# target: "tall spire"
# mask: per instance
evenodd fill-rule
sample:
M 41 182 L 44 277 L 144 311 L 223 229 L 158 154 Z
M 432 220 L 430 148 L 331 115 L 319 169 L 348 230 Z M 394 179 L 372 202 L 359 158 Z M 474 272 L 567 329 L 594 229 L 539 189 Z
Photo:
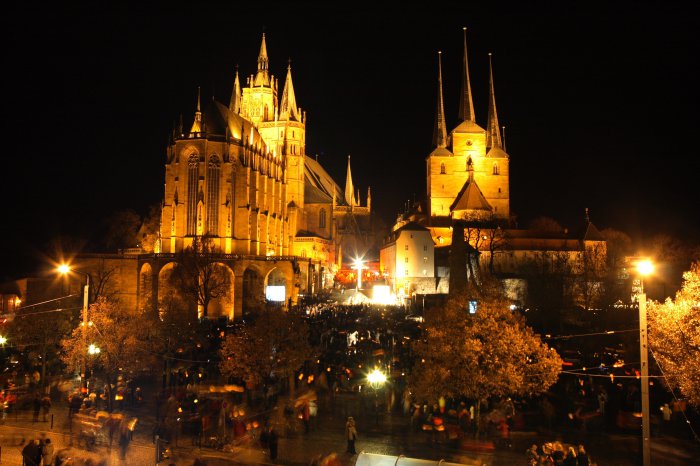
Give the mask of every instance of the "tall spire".
M 439 74 L 438 72 L 438 94 L 436 116 L 434 129 L 433 142 L 436 147 L 443 148 L 447 146 L 447 133 L 444 110 L 441 63 L 441 53 L 439 50 L 438 55 Z
M 260 51 L 257 61 L 257 72 L 254 81 L 254 86 L 270 86 L 269 67 L 269 63 L 266 46 L 265 33 L 263 33 Z
M 280 105 L 280 113 L 279 118 L 282 120 L 299 120 L 299 114 L 296 102 L 291 73 L 291 61 L 288 66 L 286 79 Z
M 229 107 L 229 111 L 236 114 L 239 114 L 241 110 L 241 89 L 238 71 L 238 66 L 236 66 L 235 79 L 232 93 Z
M 352 206 L 356 205 L 354 195 L 354 189 L 352 180 L 350 160 L 350 155 L 348 155 L 348 161 L 346 178 L 345 189 L 345 198 L 348 205 Z
M 194 121 L 190 131 L 190 133 L 198 133 L 202 132 L 202 117 L 200 101 L 200 87 L 198 87 L 197 104 Z
M 467 120 L 475 121 L 475 112 L 472 97 L 469 73 L 467 50 L 466 32 L 467 28 L 463 26 L 464 44 L 463 67 L 463 77 L 460 102 L 459 111 L 459 119 L 462 121 L 469 121 Z
M 494 147 L 502 149 L 503 148 L 497 114 L 495 98 L 495 94 L 493 74 L 492 63 L 492 54 L 489 52 L 489 63 L 490 77 L 489 84 L 490 88 L 487 133 L 487 149 Z

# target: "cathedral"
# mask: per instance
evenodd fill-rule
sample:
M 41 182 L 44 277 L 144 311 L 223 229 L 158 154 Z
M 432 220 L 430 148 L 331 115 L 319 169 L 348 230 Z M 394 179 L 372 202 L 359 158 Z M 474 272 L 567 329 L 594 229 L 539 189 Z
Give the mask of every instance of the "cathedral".
M 193 251 L 206 260 L 199 267 L 226 285 L 215 293 L 200 289 L 197 306 L 199 316 L 238 318 L 251 308 L 271 301 L 286 306 L 295 304 L 299 296 L 315 293 L 331 286 L 346 251 L 370 249 L 373 236 L 371 222 L 371 193 L 368 186 L 364 206 L 353 182 L 349 155 L 344 189 L 339 186 L 317 160 L 306 154 L 306 113 L 298 104 L 293 83 L 291 64 L 287 68 L 282 88 L 270 69 L 266 38 L 263 34 L 255 72 L 242 80 L 236 70 L 231 96 L 226 104 L 198 95 L 191 125 L 180 124 L 173 132 L 166 151 L 165 186 L 159 229 L 152 241 L 143 241 L 142 245 L 152 244 L 152 248 L 141 247 L 105 262 L 105 257 L 84 257 L 93 267 L 118 267 L 121 295 L 139 309 L 161 311 L 169 292 L 169 279 L 187 251 Z M 199 287 L 206 286 L 200 278 Z

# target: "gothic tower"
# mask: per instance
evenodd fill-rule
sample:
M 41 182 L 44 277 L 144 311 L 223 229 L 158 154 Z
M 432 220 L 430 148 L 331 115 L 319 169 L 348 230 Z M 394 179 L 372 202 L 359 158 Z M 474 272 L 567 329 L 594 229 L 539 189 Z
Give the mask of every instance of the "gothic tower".
M 475 187 L 487 202 L 490 211 L 488 215 L 496 219 L 508 221 L 510 215 L 509 196 L 509 158 L 502 146 L 497 117 L 493 84 L 493 73 L 491 68 L 488 126 L 486 131 L 476 123 L 470 80 L 466 36 L 466 28 L 464 28 L 464 43 L 462 89 L 459 105 L 459 115 L 460 123 L 447 135 L 446 128 L 442 86 L 441 53 L 439 57 L 437 109 L 434 138 L 435 148 L 427 158 L 427 180 L 428 214 L 430 218 L 454 216 L 453 206 L 465 204 L 458 199 L 466 192 L 469 185 L 473 185 L 470 191 L 476 192 Z M 483 203 L 477 202 L 481 207 L 480 216 L 486 215 Z

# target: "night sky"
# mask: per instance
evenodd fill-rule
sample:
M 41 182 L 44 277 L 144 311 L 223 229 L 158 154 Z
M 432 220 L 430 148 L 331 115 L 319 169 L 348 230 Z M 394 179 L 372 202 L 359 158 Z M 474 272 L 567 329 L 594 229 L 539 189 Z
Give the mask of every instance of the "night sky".
M 201 86 L 203 98 L 229 102 L 236 64 L 243 79 L 255 71 L 262 31 L 266 32 L 271 72 L 282 81 L 290 58 L 298 105 L 308 112 L 307 148 L 344 187 L 347 154 L 352 155 L 354 182 L 361 190 L 364 205 L 367 186 L 372 188 L 374 207 L 390 225 L 408 200 L 425 197 L 425 158 L 431 149 L 436 97 L 437 51 L 442 50 L 446 109 L 449 129 L 456 125 L 461 74 L 462 26 L 467 26 L 472 87 L 478 123 L 486 128 L 488 81 L 488 52 L 493 52 L 497 107 L 511 161 L 511 208 L 522 228 L 534 217 L 548 216 L 571 228 L 579 226 L 587 206 L 597 227 L 621 229 L 637 239 L 663 232 L 700 242 L 700 213 L 696 186 L 700 167 L 695 142 L 698 95 L 698 17 L 679 4 L 623 2 L 539 2 L 526 8 L 483 1 L 483 7 L 466 2 L 429 2 L 416 10 L 396 3 L 343 3 L 344 7 L 288 2 L 281 4 L 251 1 L 176 7 L 172 5 L 105 8 L 95 1 L 79 7 L 54 6 L 42 10 L 15 5 L 5 12 L 4 49 L 6 139 L 2 168 L 1 278 L 15 278 L 33 271 L 50 239 L 59 236 L 90 236 L 110 213 L 130 208 L 142 215 L 163 196 L 165 149 L 170 131 L 181 113 L 188 128 L 194 114 L 197 86 Z

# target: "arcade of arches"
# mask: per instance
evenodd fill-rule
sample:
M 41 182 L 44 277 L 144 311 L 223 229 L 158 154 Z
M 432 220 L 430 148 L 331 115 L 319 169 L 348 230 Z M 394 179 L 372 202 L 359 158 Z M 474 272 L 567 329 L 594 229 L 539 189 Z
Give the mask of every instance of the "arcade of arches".
M 138 306 L 140 310 L 162 313 L 172 309 L 196 310 L 199 317 L 238 319 L 250 311 L 262 308 L 266 302 L 266 291 L 268 286 L 284 286 L 284 302 L 280 301 L 280 306 L 296 302 L 296 297 L 299 292 L 299 267 L 290 260 L 244 260 L 223 257 L 217 262 L 208 264 L 208 272 L 200 272 L 199 283 L 188 293 L 174 285 L 173 274 L 178 265 L 173 255 L 165 254 L 156 254 L 140 257 L 138 267 Z

